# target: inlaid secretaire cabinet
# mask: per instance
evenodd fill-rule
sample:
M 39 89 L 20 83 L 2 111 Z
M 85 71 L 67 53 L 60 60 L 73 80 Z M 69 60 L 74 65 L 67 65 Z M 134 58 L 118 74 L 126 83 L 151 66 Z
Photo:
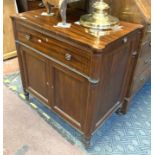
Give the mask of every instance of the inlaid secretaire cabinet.
M 130 80 L 135 64 L 137 61 L 138 51 L 140 40 L 142 33 L 142 26 L 137 24 L 133 24 L 125 22 L 121 22 L 122 29 L 116 31 L 104 36 L 98 38 L 86 32 L 82 26 L 74 23 L 75 21 L 79 20 L 79 16 L 80 12 L 76 12 L 68 16 L 68 22 L 72 23 L 71 28 L 63 29 L 65 28 L 54 27 L 60 20 L 57 16 L 49 17 L 44 17 L 40 15 L 44 10 L 37 10 L 16 15 L 12 17 L 17 49 L 22 81 L 25 94 L 28 98 L 29 93 L 32 94 L 74 127 L 84 134 L 86 142 L 89 142 L 91 136 L 100 125 L 114 112 L 122 105 Z
M 128 108 L 128 105 L 130 101 L 134 95 L 144 84 L 149 78 L 150 80 L 151 72 L 151 1 L 149 0 L 105 0 L 106 2 L 110 4 L 112 14 L 122 20 L 134 23 L 139 23 L 143 25 L 144 25 L 144 33 L 142 38 L 138 61 L 135 67 L 136 68 L 134 73 L 131 79 L 131 83 L 129 87 L 128 86 L 128 91 L 126 95 L 126 97 L 123 108 L 123 112 L 126 113 Z

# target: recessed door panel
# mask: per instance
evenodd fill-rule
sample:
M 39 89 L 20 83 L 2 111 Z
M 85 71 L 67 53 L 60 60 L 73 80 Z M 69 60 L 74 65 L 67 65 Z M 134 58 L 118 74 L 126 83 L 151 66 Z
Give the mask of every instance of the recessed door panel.
M 68 70 L 56 65 L 54 65 L 53 70 L 53 86 L 54 90 L 53 93 L 53 108 L 61 115 L 67 119 L 70 123 L 74 124 L 77 128 L 81 128 L 81 125 L 84 120 L 81 119 L 84 118 L 84 113 L 86 108 L 87 98 L 87 80 L 84 78 L 76 74 L 71 72 Z
M 47 62 L 48 62 L 46 58 L 42 57 L 42 56 L 37 54 L 33 51 L 24 47 L 21 47 L 22 60 L 24 68 L 25 78 L 26 76 L 26 89 L 31 92 L 35 95 L 40 99 L 46 103 L 48 103 L 48 88 L 49 84 L 48 80 L 47 67 L 48 67 Z

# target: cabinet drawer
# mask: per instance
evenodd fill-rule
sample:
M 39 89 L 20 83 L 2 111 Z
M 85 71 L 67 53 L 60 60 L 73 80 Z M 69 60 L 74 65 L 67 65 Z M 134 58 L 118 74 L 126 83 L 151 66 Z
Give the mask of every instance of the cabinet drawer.
M 77 48 L 73 46 L 58 40 L 41 33 L 36 30 L 36 31 L 19 24 L 17 26 L 17 32 L 16 39 L 25 44 L 33 48 L 38 50 L 43 53 L 59 61 L 64 64 L 77 70 L 85 74 L 85 75 L 89 75 L 90 66 L 91 60 L 91 54 L 83 50 Z
M 138 61 L 136 69 L 136 72 L 135 76 L 137 76 L 142 72 L 147 69 L 151 67 L 151 57 L 147 57 L 145 58 L 139 58 Z
M 146 44 L 146 43 L 151 41 L 151 32 L 147 31 L 149 32 L 146 32 L 144 38 L 143 36 L 142 45 Z
M 146 57 L 147 55 L 151 55 L 151 44 L 152 43 L 148 42 L 146 44 L 141 46 L 140 57 Z
M 138 60 L 136 68 L 135 76 L 137 76 L 142 72 L 148 68 L 152 67 L 151 66 L 151 52 L 149 48 L 145 47 L 143 47 L 141 54 L 141 55 Z
M 148 24 L 146 27 L 144 36 L 142 41 L 144 42 L 141 44 L 146 44 L 144 43 L 152 41 L 151 40 L 151 25 Z
M 132 94 L 136 93 L 144 84 L 150 77 L 151 73 L 151 68 L 149 67 L 146 69 L 140 74 L 134 77 L 133 86 L 132 90 Z

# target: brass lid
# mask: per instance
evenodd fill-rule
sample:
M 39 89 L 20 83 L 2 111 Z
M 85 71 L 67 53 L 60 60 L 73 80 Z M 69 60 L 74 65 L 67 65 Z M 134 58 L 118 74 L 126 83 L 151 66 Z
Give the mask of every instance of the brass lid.
M 119 19 L 108 14 L 108 11 L 110 7 L 109 6 L 109 5 L 101 0 L 102 1 L 95 2 L 92 7 L 93 7 L 93 12 L 90 14 L 88 14 L 81 16 L 80 20 L 80 24 L 85 27 L 96 29 L 97 29 L 101 30 L 112 29 L 112 27 L 119 24 Z

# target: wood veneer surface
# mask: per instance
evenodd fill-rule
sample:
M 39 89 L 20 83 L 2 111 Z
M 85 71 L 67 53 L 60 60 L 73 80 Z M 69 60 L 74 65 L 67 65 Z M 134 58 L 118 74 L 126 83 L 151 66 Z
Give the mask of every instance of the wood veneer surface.
M 33 25 L 41 29 L 43 29 L 39 26 L 42 25 L 46 31 L 52 34 L 63 37 L 63 38 L 71 41 L 72 40 L 76 40 L 76 44 L 78 41 L 78 43 L 87 47 L 95 49 L 98 51 L 102 52 L 102 49 L 106 47 L 109 43 L 113 42 L 118 39 L 137 29 L 142 28 L 142 26 L 138 24 L 134 24 L 125 22 L 120 22 L 121 27 L 122 25 L 122 30 L 115 32 L 113 32 L 109 35 L 104 36 L 97 39 L 97 38 L 90 34 L 86 33 L 86 32 L 85 28 L 79 25 L 73 23 L 79 20 L 81 14 L 83 14 L 84 13 L 80 13 L 76 15 L 76 17 L 74 13 L 73 12 L 73 16 L 69 16 L 68 22 L 72 23 L 72 24 L 71 28 L 67 29 L 55 27 L 56 24 L 62 20 L 60 18 L 50 17 L 41 16 L 41 13 L 46 10 L 42 9 L 39 9 L 41 10 L 37 10 L 29 12 L 29 14 L 23 13 L 15 16 L 12 18 L 16 18 L 21 20 L 23 17 L 23 22 L 26 24 Z

